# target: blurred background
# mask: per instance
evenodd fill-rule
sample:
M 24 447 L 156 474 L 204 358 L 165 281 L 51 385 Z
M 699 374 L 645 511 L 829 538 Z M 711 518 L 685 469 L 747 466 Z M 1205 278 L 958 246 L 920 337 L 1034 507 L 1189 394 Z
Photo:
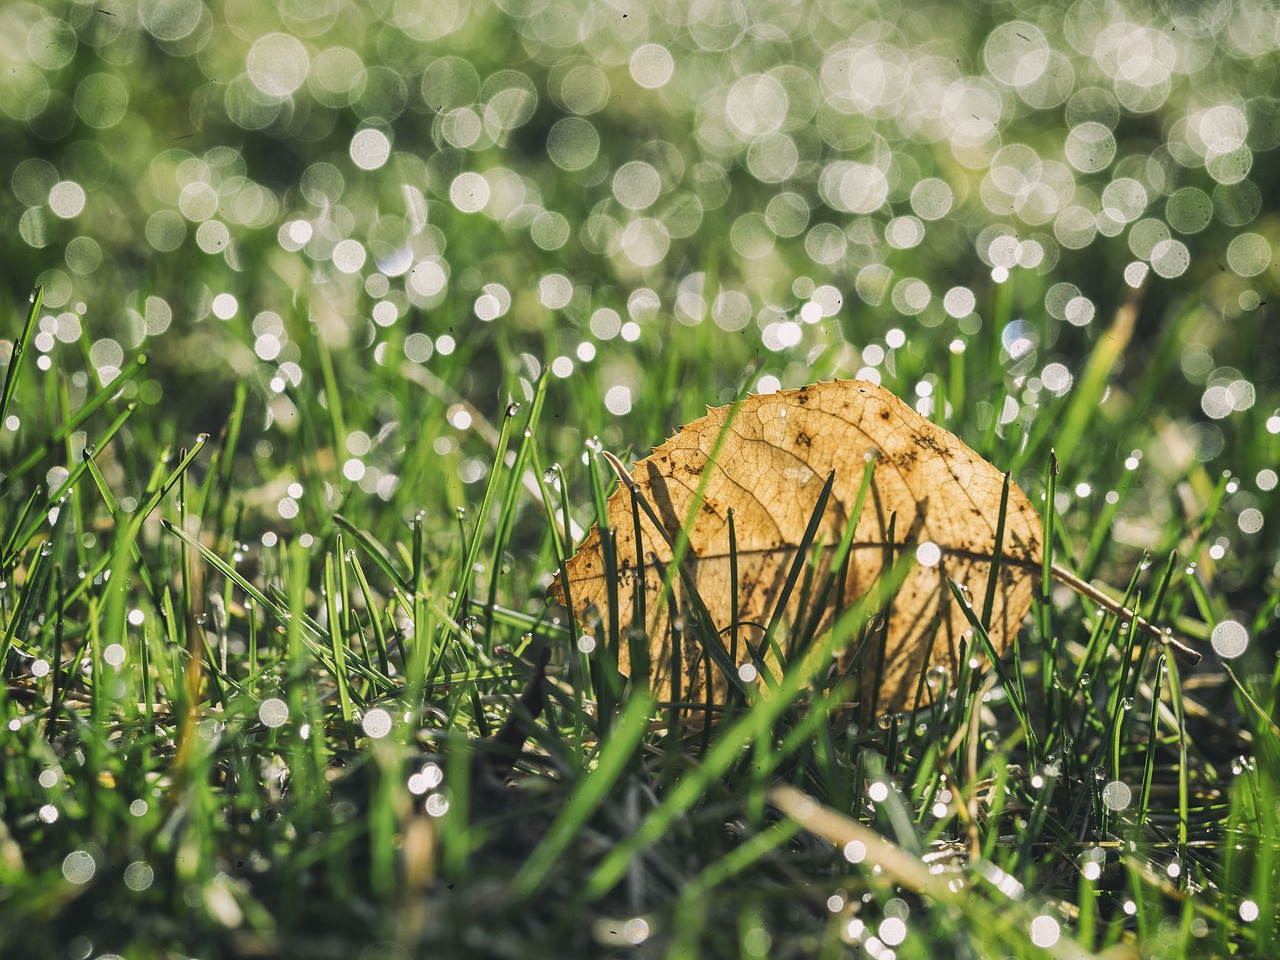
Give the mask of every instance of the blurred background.
M 386 504 L 391 522 L 478 498 L 492 458 L 492 426 L 547 366 L 554 381 L 543 426 L 549 455 L 573 463 L 588 438 L 644 453 L 678 425 L 733 397 L 749 369 L 757 393 L 835 376 L 880 380 L 1034 486 L 1060 414 L 1100 342 L 1115 339 L 1099 427 L 1066 451 L 1060 510 L 1082 507 L 1081 529 L 1108 507 L 1107 490 L 1144 458 L 1148 473 L 1112 520 L 1118 541 L 1141 550 L 1198 490 L 1233 472 L 1215 559 L 1242 550 L 1252 556 L 1223 586 L 1256 590 L 1271 570 L 1277 476 L 1276 174 L 1268 161 L 1280 140 L 1280 19 L 1271 3 L 828 2 L 465 0 L 164 0 L 8 3 L 0 11 L 0 284 L 6 303 L 0 364 L 7 361 L 33 286 L 45 287 L 33 363 L 56 372 L 70 410 L 145 352 L 150 362 L 122 388 L 141 408 L 122 435 L 176 443 L 223 428 L 241 390 L 248 412 L 236 459 L 248 533 L 306 525 L 352 499 Z M 0 437 L 3 456 L 23 422 L 54 413 L 56 389 L 20 394 Z M 125 458 L 109 478 L 126 487 L 146 480 Z M 310 425 L 345 399 L 336 432 Z M 1126 303 L 1135 321 L 1114 323 Z

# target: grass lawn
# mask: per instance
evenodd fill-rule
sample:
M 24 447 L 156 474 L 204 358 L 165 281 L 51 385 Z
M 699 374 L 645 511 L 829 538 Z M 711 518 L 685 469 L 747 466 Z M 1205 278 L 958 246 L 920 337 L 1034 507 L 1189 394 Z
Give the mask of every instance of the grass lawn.
M 1269 957 L 1280 953 L 1280 510 L 1280 344 L 1274 319 L 1280 222 L 1270 158 L 1280 141 L 1280 38 L 1263 7 L 1223 4 L 1175 14 L 1097 5 L 929 3 L 874 13 L 830 3 L 660 5 L 151 2 L 98 7 L 51 1 L 0 8 L 0 237 L 0 853 L 0 957 L 851 957 Z M 958 670 L 920 674 L 907 712 L 871 709 L 882 692 L 830 656 L 877 644 L 890 600 L 875 591 L 842 599 L 834 628 L 805 617 L 778 627 L 784 663 L 775 684 L 749 678 L 694 712 L 671 706 L 618 675 L 619 635 L 596 641 L 546 593 L 616 486 L 608 455 L 636 461 L 711 406 L 835 377 L 877 381 L 1014 479 L 1041 517 L 1051 558 L 1202 655 L 1195 665 L 1099 603 L 1036 575 L 1031 612 L 1008 650 L 992 659 L 978 623 Z M 710 658 L 717 643 L 688 608 L 676 616 Z M 795 591 L 810 598 L 821 567 L 800 552 Z

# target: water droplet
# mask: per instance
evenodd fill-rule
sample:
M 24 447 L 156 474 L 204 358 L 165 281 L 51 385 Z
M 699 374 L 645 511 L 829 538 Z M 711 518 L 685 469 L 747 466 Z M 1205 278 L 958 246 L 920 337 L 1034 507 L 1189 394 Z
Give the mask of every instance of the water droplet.
M 466 511 L 464 507 L 460 506 L 456 508 L 456 514 L 459 519 L 465 519 L 466 515 Z
M 354 562 L 356 558 L 356 552 L 353 548 L 346 550 L 345 557 L 348 562 Z
M 1084 673 L 1080 678 L 1079 682 L 1079 686 L 1082 688 L 1088 687 L 1091 682 L 1091 677 L 1089 673 Z
M 48 556 L 52 554 L 53 550 L 53 543 L 49 541 L 45 541 L 41 543 L 40 552 L 40 556 Z
M 197 444 L 203 445 L 208 442 L 210 434 L 203 432 L 198 434 L 196 440 Z
M 587 450 L 594 454 L 602 451 L 603 445 L 598 436 L 592 436 L 587 439 L 584 444 Z
M 96 455 L 96 444 L 86 444 L 83 450 L 83 456 L 85 460 L 93 459 Z
M 513 402 L 508 404 L 506 411 L 506 416 L 509 418 L 513 418 L 520 414 L 521 406 L 518 402 Z
M 1132 710 L 1135 705 L 1135 700 L 1131 697 L 1124 697 L 1121 703 L 1122 709 L 1127 712 Z

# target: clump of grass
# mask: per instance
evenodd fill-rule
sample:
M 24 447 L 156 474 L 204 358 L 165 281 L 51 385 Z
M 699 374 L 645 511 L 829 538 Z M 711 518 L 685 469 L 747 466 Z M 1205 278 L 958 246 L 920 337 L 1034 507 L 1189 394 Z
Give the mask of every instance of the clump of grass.
M 339 393 L 347 357 L 321 355 L 293 399 L 308 426 L 269 459 L 247 452 L 256 392 L 243 388 L 215 436 L 185 441 L 165 435 L 164 416 L 129 399 L 148 368 L 140 361 L 78 402 L 42 403 L 57 378 L 25 369 L 15 350 L 0 410 L 21 409 L 21 426 L 5 437 L 0 569 L 5 684 L 0 695 L 0 951 L 85 956 L 405 955 L 870 956 L 925 956 L 942 944 L 957 957 L 1079 955 L 1135 946 L 1147 955 L 1268 954 L 1275 943 L 1280 740 L 1274 721 L 1280 674 L 1253 644 L 1245 659 L 1184 672 L 1144 632 L 1071 598 L 1042 593 L 1018 653 L 996 669 L 920 677 L 921 709 L 867 724 L 849 707 L 855 689 L 825 672 L 834 638 L 869 628 L 889 593 L 847 598 L 835 632 L 802 615 L 782 647 L 798 651 L 775 689 L 747 688 L 716 707 L 717 723 L 681 725 L 641 690 L 624 691 L 608 658 L 579 652 L 576 631 L 541 600 L 548 572 L 562 567 L 609 474 L 596 443 L 582 460 L 561 429 L 575 399 L 544 377 L 499 404 L 490 446 L 474 431 L 445 459 L 427 453 L 457 398 L 421 395 L 391 367 L 377 370 L 367 391 Z M 1058 511 L 1051 474 L 1041 485 L 1053 551 L 1130 579 L 1124 602 L 1203 641 L 1231 610 L 1206 570 L 1206 543 L 1228 481 L 1211 488 L 1199 515 L 1165 520 L 1150 558 L 1128 558 L 1079 510 Z M 336 456 L 350 431 L 376 422 L 376 396 L 414 396 L 421 420 L 387 464 L 405 483 L 387 504 L 341 482 Z M 951 429 L 981 437 L 992 460 L 1035 463 L 1055 440 L 1048 427 L 1026 446 L 956 414 Z M 1130 479 L 1081 445 L 1064 471 L 1127 492 Z M 285 498 L 299 518 L 281 534 L 255 505 Z M 802 556 L 791 585 L 819 605 L 831 586 L 807 580 Z M 463 459 L 483 460 L 483 481 L 465 489 L 452 479 Z M 1271 593 L 1246 628 L 1265 637 L 1278 605 Z M 438 368 L 439 387 L 464 374 L 468 356 Z M 667 411 L 655 407 L 635 424 L 637 444 Z M 958 364 L 959 396 L 987 386 Z M 975 622 L 974 666 L 984 659 L 981 622 Z

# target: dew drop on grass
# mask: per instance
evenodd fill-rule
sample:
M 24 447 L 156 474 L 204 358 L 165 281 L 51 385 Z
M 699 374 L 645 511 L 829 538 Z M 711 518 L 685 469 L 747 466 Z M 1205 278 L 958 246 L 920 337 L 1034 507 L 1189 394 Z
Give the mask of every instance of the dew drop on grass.
M 519 415 L 521 408 L 520 402 L 513 402 L 508 404 L 506 411 L 506 416 L 509 418 L 513 418 Z

